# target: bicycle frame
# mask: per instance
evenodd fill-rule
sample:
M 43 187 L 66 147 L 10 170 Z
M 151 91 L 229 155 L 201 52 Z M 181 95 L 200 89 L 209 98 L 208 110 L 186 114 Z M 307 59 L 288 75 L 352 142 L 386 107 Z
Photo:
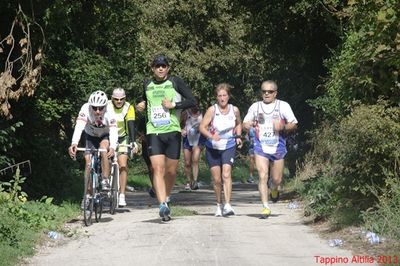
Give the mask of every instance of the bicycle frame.
M 111 163 L 111 171 L 110 182 L 111 188 L 109 194 L 108 192 L 108 196 L 110 200 L 110 214 L 115 214 L 115 209 L 118 207 L 119 193 L 120 186 L 119 181 L 119 170 L 118 157 L 118 153 L 115 151 L 114 157 Z
M 98 223 L 102 214 L 103 201 L 103 197 L 101 194 L 101 190 L 100 186 L 101 182 L 101 157 L 100 152 L 106 152 L 106 149 L 101 149 L 77 148 L 77 151 L 90 151 L 90 164 L 85 166 L 84 191 L 84 206 L 83 213 L 85 225 L 88 226 L 92 224 L 92 214 L 94 209 L 95 215 L 95 219 Z M 87 173 L 86 167 L 90 167 L 88 174 Z

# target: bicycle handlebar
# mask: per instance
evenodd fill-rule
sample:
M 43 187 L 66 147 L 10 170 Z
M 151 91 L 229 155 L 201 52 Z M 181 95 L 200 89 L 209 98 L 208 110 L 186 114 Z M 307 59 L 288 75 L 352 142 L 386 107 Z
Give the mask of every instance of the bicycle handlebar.
M 105 149 L 99 148 L 100 149 L 92 148 L 83 148 L 79 147 L 75 150 L 79 151 L 83 151 L 98 152 L 107 152 L 107 149 Z
M 119 147 L 123 147 L 134 148 L 132 146 L 132 142 L 131 144 L 118 144 L 117 148 Z
M 84 152 L 88 151 L 92 153 L 97 152 L 108 152 L 108 150 L 107 149 L 99 148 L 98 149 L 91 147 L 93 148 L 88 148 L 78 147 L 77 146 L 76 151 L 84 151 Z M 131 149 L 138 147 L 137 146 L 137 144 L 129 143 L 131 144 L 118 144 L 117 148 L 118 147 L 127 147 Z M 71 158 L 74 160 L 76 160 L 76 157 Z M 117 153 L 117 150 L 113 152 Z

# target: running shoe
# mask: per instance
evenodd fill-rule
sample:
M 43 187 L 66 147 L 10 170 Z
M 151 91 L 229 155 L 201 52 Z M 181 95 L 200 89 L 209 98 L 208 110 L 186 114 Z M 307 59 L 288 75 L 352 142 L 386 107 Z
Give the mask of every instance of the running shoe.
M 279 199 L 279 193 L 280 195 L 278 188 L 276 187 L 274 188 L 272 188 L 270 193 L 270 197 L 272 201 L 272 202 L 276 203 Z
M 268 208 L 270 207 L 263 207 L 261 214 L 262 218 L 267 218 L 271 213 L 270 209 Z
M 192 182 L 191 189 L 194 190 L 198 190 L 199 188 L 198 182 L 196 180 Z
M 127 204 L 125 198 L 125 194 L 121 194 L 123 193 L 119 194 L 119 201 L 118 205 L 122 207 L 125 207 Z
M 232 207 L 229 203 L 227 203 L 224 205 L 223 212 L 223 216 L 226 216 L 235 215 L 234 211 Z
M 153 187 L 151 187 L 148 192 L 150 196 L 150 197 L 155 198 L 156 198 L 156 193 Z
M 219 204 L 217 204 L 217 208 L 215 213 L 215 217 L 221 217 L 222 216 L 222 212 L 221 205 Z
M 254 180 L 252 176 L 249 176 L 249 178 L 247 180 L 248 183 L 254 183 Z
M 102 190 L 105 191 L 109 191 L 110 189 L 109 179 L 108 178 L 104 178 L 101 182 Z
M 187 183 L 185 187 L 185 190 L 191 190 L 191 187 L 189 183 Z
M 159 215 L 162 219 L 162 221 L 169 221 L 171 219 L 170 214 L 170 210 L 167 204 L 168 203 L 161 203 L 159 209 Z

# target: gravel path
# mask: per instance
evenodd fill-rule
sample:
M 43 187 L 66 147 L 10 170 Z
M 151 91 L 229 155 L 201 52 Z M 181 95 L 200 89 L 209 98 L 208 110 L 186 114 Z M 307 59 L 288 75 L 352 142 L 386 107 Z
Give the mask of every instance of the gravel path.
M 326 240 L 321 239 L 307 226 L 302 223 L 300 210 L 288 209 L 288 201 L 283 200 L 271 205 L 272 215 L 267 219 L 259 219 L 260 206 L 257 185 L 251 184 L 234 184 L 232 205 L 237 215 L 229 217 L 214 217 L 215 199 L 213 191 L 205 187 L 193 192 L 181 192 L 177 189 L 172 195 L 175 206 L 179 206 L 196 211 L 198 215 L 174 217 L 171 222 L 163 223 L 158 216 L 158 203 L 144 192 L 130 192 L 127 196 L 128 208 L 118 209 L 115 215 L 104 214 L 101 222 L 88 227 L 83 226 L 80 220 L 71 225 L 77 229 L 77 236 L 59 241 L 52 241 L 40 249 L 37 255 L 27 261 L 24 265 L 97 265 L 217 265 L 316 265 L 375 265 L 371 263 L 351 262 L 355 258 L 350 251 L 336 247 L 330 247 Z

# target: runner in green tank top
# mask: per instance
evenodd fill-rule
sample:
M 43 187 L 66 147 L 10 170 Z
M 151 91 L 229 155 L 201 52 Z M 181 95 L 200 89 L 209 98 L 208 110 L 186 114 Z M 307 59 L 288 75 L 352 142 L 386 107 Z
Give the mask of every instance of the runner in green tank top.
M 175 183 L 180 154 L 181 144 L 180 119 L 180 111 L 195 106 L 195 100 L 191 90 L 187 86 L 183 80 L 178 77 L 173 76 L 169 76 L 170 65 L 165 55 L 157 55 L 152 62 L 151 67 L 153 74 L 153 78 L 146 81 L 144 86 L 143 101 L 136 106 L 139 111 L 146 110 L 146 137 L 148 145 L 148 150 L 153 171 L 153 182 L 157 197 L 160 204 L 159 215 L 165 221 L 170 220 L 170 210 L 168 204 L 168 199 L 173 187 Z

